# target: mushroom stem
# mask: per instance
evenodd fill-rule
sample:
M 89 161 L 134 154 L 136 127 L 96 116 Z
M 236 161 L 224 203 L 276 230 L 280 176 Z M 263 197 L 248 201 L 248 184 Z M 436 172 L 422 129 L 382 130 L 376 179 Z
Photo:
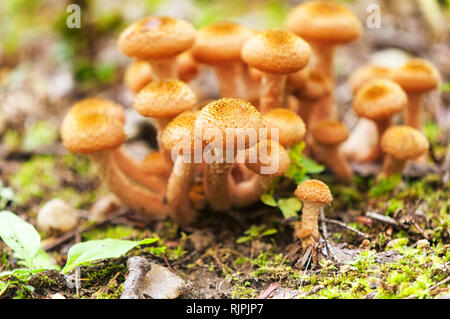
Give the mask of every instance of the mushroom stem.
M 274 108 L 280 108 L 284 107 L 285 99 L 285 91 L 287 76 L 286 74 L 276 74 L 265 72 L 264 71 L 261 80 L 260 96 L 259 107 L 259 111 L 264 114 Z
M 423 93 L 412 93 L 407 93 L 408 98 L 408 102 L 407 106 L 405 110 L 405 124 L 422 131 L 423 123 L 423 112 L 424 114 L 423 105 Z
M 205 195 L 212 208 L 216 211 L 226 211 L 230 209 L 232 205 L 232 199 L 233 189 L 234 183 L 231 176 L 230 171 L 233 165 L 228 163 L 220 163 L 215 162 L 207 164 L 203 180 L 205 192 Z
M 149 190 L 138 183 L 132 182 L 120 169 L 115 158 L 114 151 L 102 151 L 89 154 L 89 157 L 96 167 L 98 172 L 108 189 L 118 197 L 123 204 L 137 212 L 142 213 L 153 219 L 164 219 L 167 215 L 167 206 L 163 202 L 163 195 Z
M 144 171 L 142 166 L 124 152 L 123 146 L 112 151 L 114 157 L 116 162 L 118 166 L 125 175 L 139 183 L 147 187 L 149 190 L 162 193 L 165 193 L 166 189 L 166 184 L 161 178 L 154 174 L 149 174 Z
M 386 154 L 384 158 L 383 167 L 382 171 L 377 177 L 377 181 L 384 177 L 387 178 L 395 174 L 402 174 L 403 171 L 406 164 L 406 160 L 402 160 L 394 158 L 391 154 Z
M 191 203 L 189 193 L 192 182 L 196 169 L 196 165 L 190 162 L 186 162 L 184 156 L 180 154 L 175 161 L 174 166 L 168 181 L 166 197 L 168 202 L 170 215 L 178 224 L 185 225 L 191 223 L 195 217 L 196 213 L 191 207 Z
M 311 41 L 309 43 L 312 50 L 313 51 L 312 68 L 315 69 L 329 77 L 334 84 L 334 71 L 333 67 L 334 63 L 334 58 L 335 46 L 330 46 L 332 45 Z
M 315 245 L 319 238 L 318 222 L 319 212 L 320 208 L 323 204 L 304 201 L 302 212 L 302 219 L 300 224 L 297 224 L 295 231 L 296 235 L 301 239 L 303 250 L 309 247 Z
M 152 66 L 153 70 L 155 74 L 158 78 L 159 80 L 168 79 L 178 79 L 178 77 L 176 67 L 176 59 L 173 57 L 169 58 L 153 60 L 149 61 Z
M 338 179 L 342 181 L 347 182 L 351 180 L 353 176 L 353 173 L 347 160 L 343 155 L 340 149 L 340 145 L 335 146 L 331 146 L 321 145 L 318 143 L 314 143 L 313 146 L 314 157 L 320 162 L 321 162 L 331 169 Z
M 261 175 L 253 173 L 250 179 L 244 181 L 236 184 L 233 197 L 234 205 L 239 208 L 251 205 L 259 200 L 261 195 L 265 194 L 269 190 L 271 185 L 274 178 L 273 176 Z
M 242 97 L 244 93 L 242 91 L 244 86 L 243 79 L 243 63 L 233 61 L 233 62 L 216 63 L 214 66 L 217 77 L 219 83 L 220 93 L 222 97 L 238 98 Z
M 155 118 L 155 123 L 157 130 L 157 138 L 158 148 L 163 155 L 166 160 L 166 161 L 169 166 L 169 171 L 173 163 L 173 162 L 171 154 L 167 149 L 165 149 L 161 142 L 161 135 L 163 131 L 173 118 Z
M 392 120 L 390 117 L 389 118 L 375 121 L 375 122 L 377 129 L 377 133 L 378 139 L 376 144 L 375 144 L 367 155 L 360 159 L 360 162 L 369 162 L 376 161 L 381 159 L 383 154 L 380 143 L 381 138 L 385 131 L 391 126 Z
M 315 125 L 321 121 L 326 120 L 334 120 L 337 118 L 336 109 L 333 107 L 334 103 L 334 96 L 332 92 L 318 99 L 311 108 L 308 120 L 309 128 L 312 129 Z

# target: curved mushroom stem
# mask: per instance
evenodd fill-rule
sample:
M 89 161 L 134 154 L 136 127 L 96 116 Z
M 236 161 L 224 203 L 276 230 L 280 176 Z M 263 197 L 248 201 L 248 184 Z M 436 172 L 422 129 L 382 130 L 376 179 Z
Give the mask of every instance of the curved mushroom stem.
M 406 160 L 400 160 L 393 157 L 392 155 L 386 154 L 384 159 L 382 172 L 377 176 L 377 181 L 378 181 L 382 178 L 388 178 L 393 175 L 396 174 L 402 174 L 406 164 Z
M 368 162 L 377 161 L 382 159 L 383 152 L 380 145 L 381 138 L 384 133 L 391 125 L 392 120 L 393 119 L 390 118 L 386 119 L 375 121 L 375 122 L 377 129 L 377 142 L 372 148 L 368 154 L 363 157 L 358 157 L 358 161 L 363 162 Z
M 359 161 L 367 157 L 377 141 L 377 131 L 376 124 L 372 121 L 368 119 L 364 118 L 359 118 L 357 123 L 353 130 L 352 130 L 348 139 L 344 141 L 341 149 L 345 157 L 350 160 Z
M 160 177 L 155 174 L 149 174 L 144 171 L 142 166 L 124 152 L 123 146 L 112 151 L 115 161 L 117 165 L 126 176 L 147 187 L 149 190 L 162 193 L 165 193 L 166 189 L 166 183 Z
M 216 211 L 226 211 L 230 209 L 232 205 L 232 199 L 234 184 L 230 172 L 233 164 L 227 163 L 220 163 L 215 162 L 211 163 L 208 163 L 205 170 L 203 180 L 205 195 L 212 208 Z
M 313 152 L 316 159 L 324 164 L 331 169 L 335 176 L 341 181 L 346 182 L 350 181 L 353 177 L 353 173 L 347 160 L 343 155 L 339 147 L 341 145 L 333 146 L 327 146 L 314 143 L 312 149 L 313 147 Z
M 302 218 L 301 223 L 296 224 L 295 230 L 295 234 L 301 239 L 302 243 L 302 248 L 306 249 L 316 244 L 319 238 L 318 222 L 319 216 L 319 210 L 322 204 L 318 203 L 314 203 L 305 201 L 303 204 L 302 213 Z
M 214 65 L 215 70 L 219 85 L 221 97 L 240 98 L 244 96 L 243 90 L 244 86 L 243 79 L 244 72 L 243 71 L 243 64 L 237 61 L 236 62 L 220 63 Z
M 233 197 L 233 204 L 239 208 L 243 207 L 248 206 L 255 203 L 259 200 L 261 195 L 265 194 L 270 188 L 271 185 L 274 178 L 273 176 L 261 175 L 254 173 L 252 177 L 242 182 L 235 185 Z
M 126 206 L 129 207 L 135 211 L 144 214 L 152 219 L 162 219 L 167 217 L 168 208 L 163 202 L 163 194 L 150 191 L 138 183 L 132 182 L 121 170 L 118 165 L 114 155 L 114 151 L 103 151 L 89 154 L 89 157 L 95 165 L 102 180 L 110 191 L 115 194 L 118 199 Z
M 178 79 L 178 76 L 176 66 L 176 57 L 172 57 L 170 58 L 153 60 L 149 61 L 155 74 L 158 78 L 159 80 L 168 79 Z
M 192 222 L 196 216 L 196 212 L 191 207 L 191 201 L 189 195 L 190 189 L 196 169 L 196 165 L 190 162 L 186 162 L 185 158 L 180 154 L 175 161 L 174 166 L 168 181 L 166 197 L 168 202 L 170 216 L 178 223 L 182 225 L 186 225 Z
M 287 78 L 287 74 L 275 74 L 264 72 L 261 79 L 260 96 L 259 107 L 259 111 L 264 114 L 274 108 L 284 107 L 285 101 L 285 90 Z
M 423 99 L 423 93 L 408 93 L 408 102 L 407 106 L 405 110 L 405 124 L 412 127 L 422 131 L 423 124 L 424 120 Z
M 158 148 L 163 155 L 169 167 L 169 171 L 172 167 L 173 163 L 171 153 L 166 149 L 164 147 L 161 142 L 161 135 L 163 131 L 173 118 L 154 118 L 155 122 L 157 131 L 157 136 Z

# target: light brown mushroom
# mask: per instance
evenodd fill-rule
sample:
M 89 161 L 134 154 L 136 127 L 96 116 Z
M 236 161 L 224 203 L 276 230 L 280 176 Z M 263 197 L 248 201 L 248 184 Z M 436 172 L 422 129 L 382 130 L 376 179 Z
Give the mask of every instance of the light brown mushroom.
M 240 56 L 241 48 L 245 41 L 253 35 L 254 31 L 250 29 L 233 22 L 225 21 L 221 21 L 207 26 L 197 31 L 197 39 L 191 53 L 196 61 L 212 66 L 215 70 L 219 84 L 220 90 L 220 96 L 228 98 L 245 98 L 247 93 L 242 90 L 245 88 L 244 77 L 244 65 Z
M 296 114 L 288 109 L 279 108 L 275 108 L 262 115 L 264 120 L 268 131 L 268 138 L 271 139 L 275 138 L 271 136 L 271 129 L 278 129 L 277 140 L 281 145 L 287 148 L 300 141 L 305 137 L 306 131 L 305 125 L 301 117 Z
M 347 160 L 340 151 L 340 147 L 344 141 L 349 137 L 349 131 L 342 123 L 328 120 L 324 120 L 316 125 L 312 133 L 314 141 L 312 146 L 314 157 L 320 162 L 331 169 L 339 181 L 340 180 L 346 182 L 350 181 L 353 177 L 353 173 Z
M 191 24 L 183 20 L 169 17 L 159 16 L 153 16 L 139 20 L 125 29 L 121 34 L 118 41 L 119 48 L 127 56 L 150 62 L 155 73 L 158 79 L 177 78 L 175 56 L 189 49 L 195 43 L 196 30 Z
M 125 87 L 135 94 L 139 92 L 142 88 L 153 80 L 153 77 L 151 65 L 146 61 L 137 60 L 130 64 L 127 68 L 124 75 L 124 81 Z
M 136 181 L 129 178 L 122 170 L 117 161 L 117 154 L 120 153 L 120 147 L 125 140 L 125 135 L 123 129 L 123 114 L 120 114 L 120 109 L 106 101 L 97 107 L 87 108 L 85 103 L 78 107 L 75 105 L 64 118 L 61 129 L 61 134 L 64 146 L 70 151 L 75 153 L 88 155 L 91 160 L 96 166 L 100 176 L 110 191 L 114 193 L 124 204 L 137 212 L 142 213 L 151 218 L 157 219 L 167 217 L 167 207 L 163 202 L 163 193 L 156 192 L 152 191 Z
M 287 74 L 296 72 L 302 69 L 308 64 L 311 54 L 309 46 L 304 40 L 290 32 L 279 30 L 268 30 L 270 31 L 261 32 L 248 39 L 243 46 L 241 53 L 242 59 L 252 67 L 257 69 L 263 72 L 261 81 L 259 109 L 263 114 L 271 109 L 285 106 L 285 91 Z
M 233 194 L 234 182 L 230 173 L 232 167 L 235 161 L 236 155 L 247 148 L 251 147 L 257 143 L 259 139 L 259 129 L 264 128 L 264 122 L 260 113 L 249 103 L 239 99 L 224 98 L 210 103 L 200 110 L 195 121 L 195 130 L 200 135 L 203 151 L 203 160 L 206 166 L 204 174 L 204 187 L 205 195 L 211 207 L 217 211 L 226 211 L 231 207 Z
M 179 55 L 178 56 L 176 61 L 178 78 L 182 81 L 187 83 L 191 81 L 198 75 L 199 71 L 199 66 L 192 56 L 192 52 L 190 51 L 186 51 Z
M 375 122 L 377 127 L 378 141 L 368 155 L 363 158 L 358 158 L 359 161 L 375 161 L 381 158 L 382 153 L 379 142 L 384 132 L 391 124 L 393 116 L 403 110 L 407 103 L 407 96 L 400 86 L 391 80 L 383 79 L 375 79 L 368 82 L 360 88 L 353 102 L 353 109 L 358 116 L 367 118 Z
M 416 58 L 410 60 L 402 66 L 393 70 L 392 79 L 402 87 L 406 93 L 408 98 L 408 103 L 405 112 L 405 124 L 421 131 L 424 123 L 424 114 L 423 99 L 426 93 L 436 88 L 439 84 L 440 80 L 440 76 L 436 68 L 426 60 Z
M 385 154 L 382 172 L 377 177 L 377 181 L 384 177 L 389 177 L 394 174 L 402 174 L 408 160 L 413 160 L 418 158 L 427 152 L 429 145 L 428 141 L 424 135 L 418 130 L 408 126 L 403 125 L 399 126 L 393 126 L 384 133 L 381 140 L 381 147 Z
M 296 223 L 295 228 L 295 234 L 302 242 L 302 246 L 304 250 L 310 247 L 314 247 L 317 243 L 319 238 L 318 221 L 320 208 L 325 205 L 330 205 L 333 199 L 330 191 L 327 185 L 319 180 L 311 179 L 303 182 L 298 185 L 295 191 L 295 196 L 303 202 L 301 222 Z

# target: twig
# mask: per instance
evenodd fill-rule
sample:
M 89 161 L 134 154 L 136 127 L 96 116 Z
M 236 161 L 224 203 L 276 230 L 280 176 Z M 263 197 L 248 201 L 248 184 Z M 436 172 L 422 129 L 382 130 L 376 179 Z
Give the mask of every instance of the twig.
M 350 226 L 345 223 L 338 220 L 337 220 L 325 218 L 323 220 L 328 223 L 335 224 L 344 228 L 362 237 L 367 239 L 371 237 L 367 234 L 363 232 L 362 232 L 355 228 Z
M 128 275 L 123 285 L 123 291 L 120 299 L 139 299 L 138 293 L 138 289 L 145 276 L 150 269 L 151 265 L 149 261 L 143 257 L 137 256 L 128 258 L 127 264 L 129 271 Z
M 170 264 L 167 258 L 164 253 L 161 253 L 161 255 L 164 261 L 168 268 L 172 273 L 176 273 Z
M 448 276 L 448 277 L 434 285 L 427 290 L 432 290 L 443 284 L 444 284 L 450 281 L 450 276 Z
M 300 289 L 303 285 L 304 279 L 309 266 L 312 258 L 312 246 L 308 248 L 307 252 L 311 253 L 309 255 L 308 261 L 307 263 L 304 271 L 302 277 L 300 284 Z
M 400 226 L 399 222 L 392 218 L 387 216 L 381 215 L 377 213 L 369 211 L 370 212 L 367 212 L 365 216 L 379 221 L 385 223 L 397 226 Z
M 317 292 L 325 288 L 324 286 L 320 285 L 319 285 L 308 291 L 304 292 L 300 295 L 301 297 L 308 296 L 309 296 L 316 293 Z
M 275 282 L 275 283 L 270 284 L 267 288 L 258 295 L 256 299 L 267 299 L 279 288 L 279 284 Z
M 321 207 L 320 210 L 320 216 L 322 227 L 322 231 L 326 246 L 330 254 L 332 259 L 337 262 L 338 262 L 338 260 L 329 242 L 328 235 L 328 233 L 325 221 L 325 217 L 323 207 Z

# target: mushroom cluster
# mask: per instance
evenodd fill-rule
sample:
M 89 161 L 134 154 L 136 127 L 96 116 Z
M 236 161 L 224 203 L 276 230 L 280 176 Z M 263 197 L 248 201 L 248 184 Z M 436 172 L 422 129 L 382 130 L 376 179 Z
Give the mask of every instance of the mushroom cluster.
M 118 46 L 123 53 L 134 60 L 125 72 L 124 84 L 134 95 L 134 108 L 141 115 L 152 119 L 156 125 L 159 150 L 152 153 L 142 162 L 134 161 L 121 146 L 126 140 L 123 128 L 125 120 L 123 108 L 114 102 L 98 98 L 89 98 L 75 104 L 64 119 L 61 130 L 63 143 L 69 151 L 88 155 L 97 166 L 104 183 L 125 205 L 152 218 L 170 217 L 183 225 L 191 223 L 197 215 L 189 193 L 195 180 L 202 180 L 202 190 L 210 208 L 216 211 L 224 211 L 253 204 L 269 189 L 274 178 L 288 171 L 290 160 L 287 149 L 305 139 L 307 153 L 323 164 L 342 182 L 349 182 L 354 176 L 348 161 L 380 161 L 384 155 L 385 162 L 380 177 L 402 172 L 405 162 L 425 154 L 428 144 L 420 130 L 423 122 L 423 95 L 438 85 L 439 75 L 432 65 L 420 59 L 413 59 L 395 71 L 367 64 L 348 79 L 354 95 L 353 108 L 356 114 L 374 125 L 379 135 L 373 143 L 368 137 L 343 151 L 341 147 L 352 134 L 337 118 L 337 105 L 334 98 L 334 53 L 337 47 L 357 40 L 362 32 L 361 23 L 353 13 L 343 5 L 330 1 L 305 1 L 292 9 L 286 20 L 286 30 L 254 30 L 230 21 L 219 22 L 197 30 L 188 22 L 171 17 L 155 16 L 144 18 L 126 28 L 119 37 Z M 299 184 L 295 194 L 304 203 L 302 220 L 295 232 L 305 247 L 314 246 L 318 239 L 318 209 L 333 200 L 328 186 L 317 180 L 309 180 Z M 220 98 L 209 100 L 198 98 L 190 81 L 201 75 L 200 68 L 211 68 L 218 79 Z M 393 117 L 405 112 L 405 126 L 392 126 Z M 361 143 L 371 144 L 366 154 L 360 154 Z

